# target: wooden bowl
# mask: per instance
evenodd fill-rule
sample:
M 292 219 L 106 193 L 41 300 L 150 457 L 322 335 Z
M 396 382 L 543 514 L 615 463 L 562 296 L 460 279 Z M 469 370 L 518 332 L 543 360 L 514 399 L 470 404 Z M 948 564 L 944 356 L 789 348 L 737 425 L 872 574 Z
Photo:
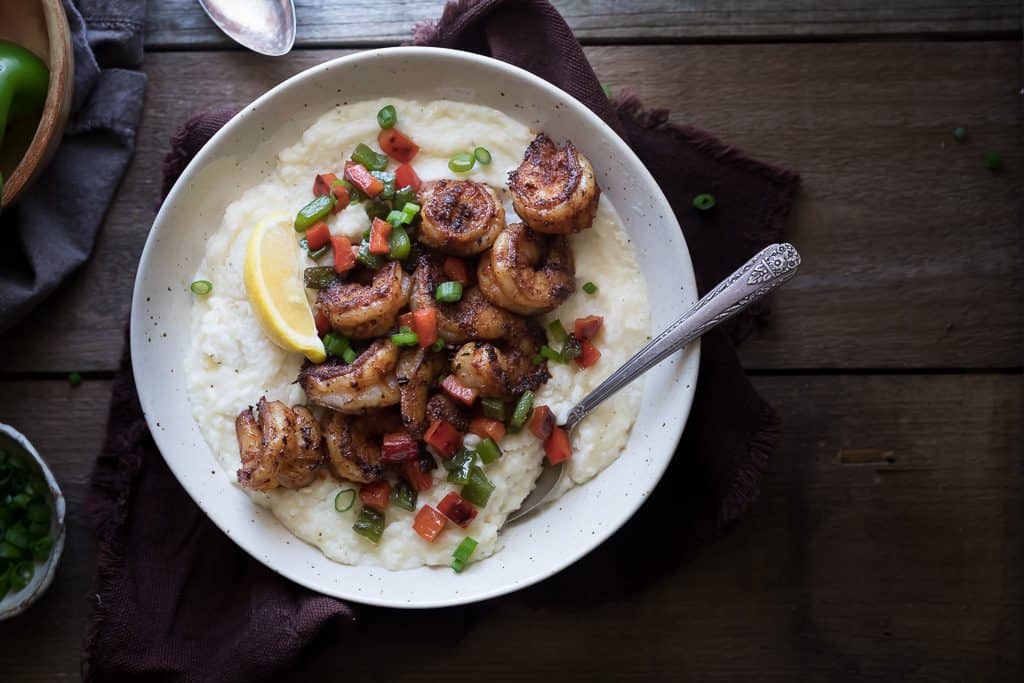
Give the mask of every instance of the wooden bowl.
M 69 25 L 60 0 L 19 0 L 15 2 L 0 2 L 0 39 L 17 43 L 39 56 L 49 66 L 50 76 L 48 92 L 41 119 L 28 147 L 10 175 L 5 174 L 1 206 L 11 205 L 40 173 L 59 145 L 69 114 L 72 98 L 74 64 Z

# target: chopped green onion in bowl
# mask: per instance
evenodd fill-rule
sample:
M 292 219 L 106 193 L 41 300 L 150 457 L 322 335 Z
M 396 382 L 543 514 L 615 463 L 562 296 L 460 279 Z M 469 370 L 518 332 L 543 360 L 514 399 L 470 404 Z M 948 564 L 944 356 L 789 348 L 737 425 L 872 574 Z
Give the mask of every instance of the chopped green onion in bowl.
M 449 161 L 448 166 L 451 171 L 458 173 L 465 173 L 470 171 L 474 167 L 476 159 L 473 154 L 466 152 L 462 152 L 454 155 Z
M 452 303 L 461 300 L 463 291 L 461 283 L 456 281 L 446 281 L 438 285 L 435 294 L 435 299 L 440 302 Z
M 401 326 L 398 333 L 391 335 L 391 340 L 394 345 L 399 347 L 408 346 L 410 347 L 418 345 L 419 341 L 418 335 L 406 326 Z
M 339 491 L 336 495 L 334 501 L 334 507 L 337 512 L 346 512 L 351 509 L 354 504 L 356 497 L 356 491 L 351 488 L 346 488 Z
M 207 295 L 212 291 L 212 282 L 205 280 L 196 280 L 190 284 L 190 289 L 194 294 L 202 296 Z
M 476 161 L 483 165 L 487 165 L 491 163 L 492 159 L 490 152 L 486 148 L 482 147 L 477 147 L 474 151 L 474 157 Z

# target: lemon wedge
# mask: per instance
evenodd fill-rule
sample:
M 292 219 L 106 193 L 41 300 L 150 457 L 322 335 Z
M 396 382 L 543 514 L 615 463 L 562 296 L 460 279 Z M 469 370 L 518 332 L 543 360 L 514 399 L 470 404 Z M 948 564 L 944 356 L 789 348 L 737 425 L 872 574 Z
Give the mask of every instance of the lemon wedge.
M 288 218 L 282 215 L 265 218 L 257 226 L 248 243 L 244 266 L 244 281 L 248 298 L 265 332 L 270 340 L 285 350 L 301 352 L 312 362 L 319 363 L 326 359 L 325 347 L 317 334 L 314 318 L 307 299 L 299 270 L 298 244 Z

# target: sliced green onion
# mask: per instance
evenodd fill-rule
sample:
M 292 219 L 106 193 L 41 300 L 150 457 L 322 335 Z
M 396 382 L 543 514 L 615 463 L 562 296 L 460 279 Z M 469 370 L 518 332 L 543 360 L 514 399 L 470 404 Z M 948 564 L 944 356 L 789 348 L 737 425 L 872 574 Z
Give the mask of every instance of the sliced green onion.
M 404 260 L 408 258 L 411 252 L 411 241 L 407 232 L 403 226 L 399 225 L 393 228 L 389 240 L 390 251 L 389 256 L 392 260 Z
M 377 199 L 384 200 L 389 200 L 394 198 L 396 189 L 395 186 L 395 173 L 386 171 L 371 171 L 371 175 L 379 180 L 383 183 L 384 187 L 377 195 Z
M 488 418 L 504 422 L 506 414 L 504 401 L 496 398 L 481 398 L 481 404 L 484 415 Z
M 17 560 L 22 557 L 22 553 L 21 549 L 5 541 L 0 541 L 0 560 Z
M 392 202 L 394 210 L 401 211 L 407 203 L 414 202 L 417 198 L 417 192 L 410 186 L 406 186 L 396 190 L 395 196 Z
M 310 227 L 325 217 L 326 217 L 336 202 L 332 194 L 327 194 L 316 197 L 299 211 L 294 222 L 295 231 L 303 233 Z
M 330 247 L 326 245 L 318 249 L 309 252 L 309 257 L 315 261 L 319 259 L 329 251 Z
M 33 503 L 28 506 L 25 513 L 28 520 L 32 522 L 45 522 L 50 520 L 51 513 L 49 507 L 43 503 Z
M 491 163 L 492 158 L 490 152 L 486 148 L 480 147 L 476 147 L 474 150 L 474 156 L 477 162 L 483 165 L 487 165 Z
M 385 219 L 392 227 L 396 227 L 402 224 L 402 220 L 405 214 L 402 211 L 392 210 L 387 215 Z
M 421 210 L 420 204 L 410 201 L 405 203 L 401 211 L 403 215 L 402 223 L 407 224 L 411 224 Z
M 390 500 L 392 504 L 408 511 L 415 511 L 418 495 L 416 490 L 403 480 L 399 480 L 391 489 Z
M 20 522 L 8 528 L 4 536 L 4 541 L 16 547 L 20 550 L 24 550 L 28 548 L 30 540 L 26 527 Z
M 598 290 L 597 284 L 587 281 L 582 287 L 583 291 L 588 294 L 595 294 Z
M 347 339 L 334 332 L 329 332 L 323 337 L 323 342 L 325 349 L 330 355 L 339 357 L 343 356 L 346 350 L 351 350 L 350 343 Z
M 340 490 L 336 495 L 334 501 L 334 507 L 337 512 L 346 512 L 351 509 L 354 504 L 356 497 L 356 491 L 352 488 L 346 488 Z
M 383 264 L 383 260 L 378 256 L 369 252 L 369 246 L 368 242 L 362 242 L 356 256 L 357 261 L 369 268 L 376 270 L 380 268 Z
M 392 343 L 399 347 L 410 346 L 414 346 L 418 345 L 419 341 L 418 335 L 406 326 L 401 326 L 398 333 L 391 335 L 391 339 Z
M 377 120 L 380 128 L 385 129 L 393 128 L 397 122 L 397 113 L 395 107 L 389 104 L 380 109 L 377 114 Z
M 993 171 L 1001 170 L 1003 168 L 1004 164 L 1002 156 L 998 152 L 992 151 L 986 151 L 983 156 L 983 163 L 986 169 Z
M 346 364 L 351 364 L 358 356 L 355 350 L 350 347 L 342 352 L 342 358 Z
M 534 392 L 527 390 L 520 397 L 517 402 L 509 425 L 516 430 L 521 429 L 528 418 L 532 409 L 534 397 Z
M 455 281 L 447 281 L 438 285 L 435 294 L 435 299 L 440 302 L 456 302 L 460 300 L 462 296 L 462 283 Z
M 695 196 L 691 204 L 698 210 L 703 211 L 707 211 L 715 207 L 716 203 L 716 198 L 712 195 L 707 193 L 703 193 Z
M 464 499 L 480 507 L 485 507 L 491 494 L 495 488 L 494 484 L 488 479 L 480 467 L 473 467 L 470 471 L 467 482 L 463 487 L 461 495 Z
M 435 352 L 439 352 L 445 349 L 446 345 L 445 341 L 442 339 L 438 339 L 432 344 L 431 349 Z
M 196 280 L 190 284 L 190 288 L 193 293 L 199 295 L 208 295 L 212 290 L 212 283 L 207 280 Z
M 966 127 L 961 126 L 954 129 L 953 134 L 954 138 L 961 143 L 967 139 L 967 131 Z
M 68 382 L 71 387 L 76 387 L 82 384 L 83 379 L 81 374 L 77 372 L 73 372 L 68 375 Z
M 351 156 L 351 160 L 364 166 L 368 171 L 382 171 L 386 169 L 388 164 L 388 159 L 387 155 L 376 152 L 363 143 L 359 143 L 356 147 Z
M 460 573 L 465 569 L 469 559 L 477 547 L 479 543 L 471 537 L 465 537 L 453 553 L 453 561 L 451 567 L 456 573 Z
M 542 363 L 545 360 L 561 363 L 565 362 L 563 358 L 562 354 L 547 345 L 543 345 L 540 349 L 537 355 L 541 360 Z
M 320 290 L 328 287 L 337 280 L 337 274 L 332 266 L 318 266 L 304 269 L 303 276 L 304 286 L 307 288 Z
M 567 332 L 560 320 L 556 319 L 549 323 L 548 328 L 552 338 L 556 342 L 562 342 L 567 336 Z
M 470 471 L 474 464 L 475 456 L 475 452 L 462 447 L 453 458 L 443 461 L 444 466 L 448 472 L 447 481 L 451 483 L 463 485 L 469 482 Z
M 53 545 L 53 539 L 46 535 L 45 537 L 39 538 L 33 543 L 31 549 L 33 557 L 38 561 L 44 561 L 48 558 Z
M 501 458 L 502 452 L 499 445 L 491 438 L 486 438 L 478 444 L 476 450 L 484 464 L 489 464 Z
M 376 544 L 381 540 L 385 526 L 385 518 L 384 514 L 366 507 L 363 507 L 353 527 L 354 531 Z
M 466 152 L 455 154 L 448 162 L 448 166 L 451 171 L 458 173 L 470 172 L 475 164 L 475 159 L 474 155 Z

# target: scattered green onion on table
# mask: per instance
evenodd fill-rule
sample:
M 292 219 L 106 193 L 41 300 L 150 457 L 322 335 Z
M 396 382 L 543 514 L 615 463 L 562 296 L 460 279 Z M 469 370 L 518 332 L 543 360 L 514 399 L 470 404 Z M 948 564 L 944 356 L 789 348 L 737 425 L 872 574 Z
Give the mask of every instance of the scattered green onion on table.
M 46 484 L 27 461 L 0 449 L 0 599 L 10 592 L 17 592 L 26 586 L 33 578 L 36 568 L 35 563 L 45 561 L 54 545 L 50 531 L 52 511 Z

